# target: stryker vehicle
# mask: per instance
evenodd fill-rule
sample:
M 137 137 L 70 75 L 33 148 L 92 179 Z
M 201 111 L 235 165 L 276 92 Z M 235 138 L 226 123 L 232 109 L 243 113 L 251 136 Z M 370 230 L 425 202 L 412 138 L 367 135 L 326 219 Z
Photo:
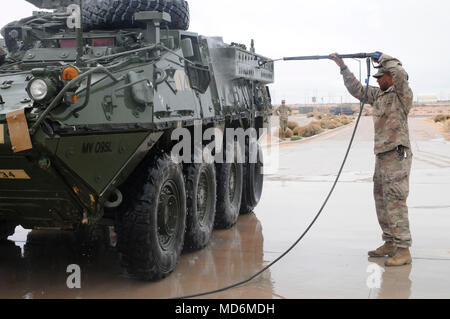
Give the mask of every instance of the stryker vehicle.
M 225 141 L 227 129 L 266 128 L 272 111 L 270 94 L 267 85 L 274 81 L 274 65 L 255 52 L 253 42 L 249 51 L 244 45 L 224 43 L 221 38 L 211 38 L 188 32 L 189 11 L 187 2 L 178 0 L 155 1 L 145 0 L 127 1 L 107 0 L 26 0 L 41 8 L 53 11 L 34 12 L 32 17 L 8 24 L 1 30 L 6 46 L 0 74 L 0 241 L 13 234 L 17 224 L 29 229 L 57 229 L 79 231 L 99 225 L 115 227 L 122 264 L 129 274 L 144 280 L 158 280 L 170 274 L 175 268 L 183 249 L 192 250 L 201 249 L 209 242 L 213 228 L 225 229 L 234 226 L 240 213 L 251 213 L 260 200 L 263 185 L 262 156 L 258 155 L 256 163 L 249 162 L 250 142 L 245 143 L 245 161 L 242 165 L 234 157 L 223 164 L 206 161 L 197 164 L 186 161 L 179 164 L 171 154 L 172 149 L 179 141 L 172 138 L 173 132 L 181 127 L 193 132 L 199 127 L 202 133 L 211 128 L 221 131 Z

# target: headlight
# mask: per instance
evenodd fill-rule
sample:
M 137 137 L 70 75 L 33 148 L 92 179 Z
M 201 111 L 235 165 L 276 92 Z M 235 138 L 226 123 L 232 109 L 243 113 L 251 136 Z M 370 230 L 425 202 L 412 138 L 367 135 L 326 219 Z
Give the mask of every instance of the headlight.
M 29 83 L 28 88 L 27 90 L 31 98 L 35 101 L 39 102 L 43 102 L 49 100 L 54 97 L 55 93 L 56 93 L 56 89 L 54 85 L 50 79 L 42 78 L 35 78 Z
M 36 101 L 41 101 L 45 99 L 48 93 L 48 86 L 47 84 L 44 80 L 40 79 L 36 79 L 30 83 L 29 92 L 30 94 L 32 99 Z

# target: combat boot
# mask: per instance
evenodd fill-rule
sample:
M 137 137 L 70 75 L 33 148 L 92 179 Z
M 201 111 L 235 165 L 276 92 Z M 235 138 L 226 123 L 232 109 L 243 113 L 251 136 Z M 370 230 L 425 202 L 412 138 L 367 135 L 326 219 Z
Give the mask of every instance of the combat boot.
M 392 242 L 386 242 L 384 245 L 373 251 L 369 251 L 368 254 L 371 257 L 383 257 L 387 256 L 391 257 L 395 256 L 396 252 L 396 248 L 397 249 Z
M 394 257 L 390 258 L 386 261 L 385 265 L 389 267 L 401 266 L 408 265 L 412 263 L 412 259 L 409 248 L 398 248 L 396 253 Z

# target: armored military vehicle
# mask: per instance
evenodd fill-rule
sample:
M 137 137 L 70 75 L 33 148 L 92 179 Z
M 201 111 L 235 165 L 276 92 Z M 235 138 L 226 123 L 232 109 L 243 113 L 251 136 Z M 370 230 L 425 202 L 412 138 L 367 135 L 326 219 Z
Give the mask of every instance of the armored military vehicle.
M 252 142 L 247 138 L 243 149 L 237 150 L 245 154 L 243 164 L 234 156 L 223 161 L 179 162 L 172 154 L 173 147 L 181 142 L 173 137 L 179 129 L 202 136 L 210 128 L 223 140 L 235 129 L 260 129 L 266 126 L 272 110 L 270 94 L 267 85 L 274 80 L 274 63 L 259 63 L 266 59 L 243 45 L 225 44 L 221 38 L 210 38 L 187 31 L 189 23 L 189 8 L 186 1 L 114 0 L 26 0 L 41 8 L 52 10 L 34 12 L 33 16 L 9 24 L 2 29 L 7 53 L 0 69 L 0 240 L 12 235 L 17 224 L 29 229 L 50 228 L 79 231 L 96 225 L 115 226 L 122 263 L 128 273 L 144 280 L 164 279 L 176 266 L 183 249 L 202 249 L 210 239 L 213 228 L 231 228 L 237 221 L 239 214 L 251 212 L 258 203 L 262 190 L 262 156 L 253 162 L 249 160 Z M 226 153 L 217 148 L 211 151 L 211 156 L 224 158 Z M 209 142 L 201 140 L 200 148 L 206 150 Z M 197 149 L 193 139 L 188 141 Z

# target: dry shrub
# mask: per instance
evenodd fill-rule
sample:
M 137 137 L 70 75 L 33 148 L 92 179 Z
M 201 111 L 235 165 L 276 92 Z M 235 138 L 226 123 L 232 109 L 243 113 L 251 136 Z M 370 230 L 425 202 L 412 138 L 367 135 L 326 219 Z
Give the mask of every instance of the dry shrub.
M 352 122 L 352 120 L 346 116 L 344 114 L 342 117 L 341 115 L 340 121 L 342 125 L 346 125 Z
M 307 118 L 312 118 L 316 115 L 312 112 L 311 112 L 307 114 Z
M 288 128 L 293 131 L 295 128 L 299 126 L 297 122 L 291 121 L 289 121 L 288 124 Z
M 304 127 L 297 126 L 299 127 L 296 127 L 293 131 L 294 136 L 301 136 L 300 133 L 303 132 Z
M 320 127 L 323 129 L 334 129 L 342 126 L 343 125 L 344 125 L 339 118 L 328 117 L 323 119 L 319 122 Z M 348 118 L 344 121 L 348 121 L 347 124 L 351 122 L 350 121 Z
M 329 114 L 325 117 L 331 120 L 338 120 L 339 118 L 339 117 L 333 114 Z
M 450 131 L 450 119 L 449 119 L 444 123 L 444 127 L 449 131 Z
M 434 120 L 436 123 L 440 122 L 444 122 L 450 119 L 450 114 L 441 114 L 437 115 L 434 119 Z
M 321 113 L 315 113 L 315 118 L 319 120 L 321 120 L 327 116 Z
M 319 122 L 315 121 L 306 126 L 298 127 L 294 130 L 294 134 L 297 136 L 302 137 L 311 137 L 320 133 L 323 131 Z
M 332 121 L 326 118 L 325 118 L 320 121 L 320 125 L 322 129 L 328 129 L 331 122 Z
M 285 133 L 285 137 L 289 139 L 294 135 L 292 130 L 288 128 L 287 128 Z
M 335 129 L 343 125 L 338 121 L 336 120 L 330 120 L 328 123 L 328 127 L 326 128 L 331 129 Z

